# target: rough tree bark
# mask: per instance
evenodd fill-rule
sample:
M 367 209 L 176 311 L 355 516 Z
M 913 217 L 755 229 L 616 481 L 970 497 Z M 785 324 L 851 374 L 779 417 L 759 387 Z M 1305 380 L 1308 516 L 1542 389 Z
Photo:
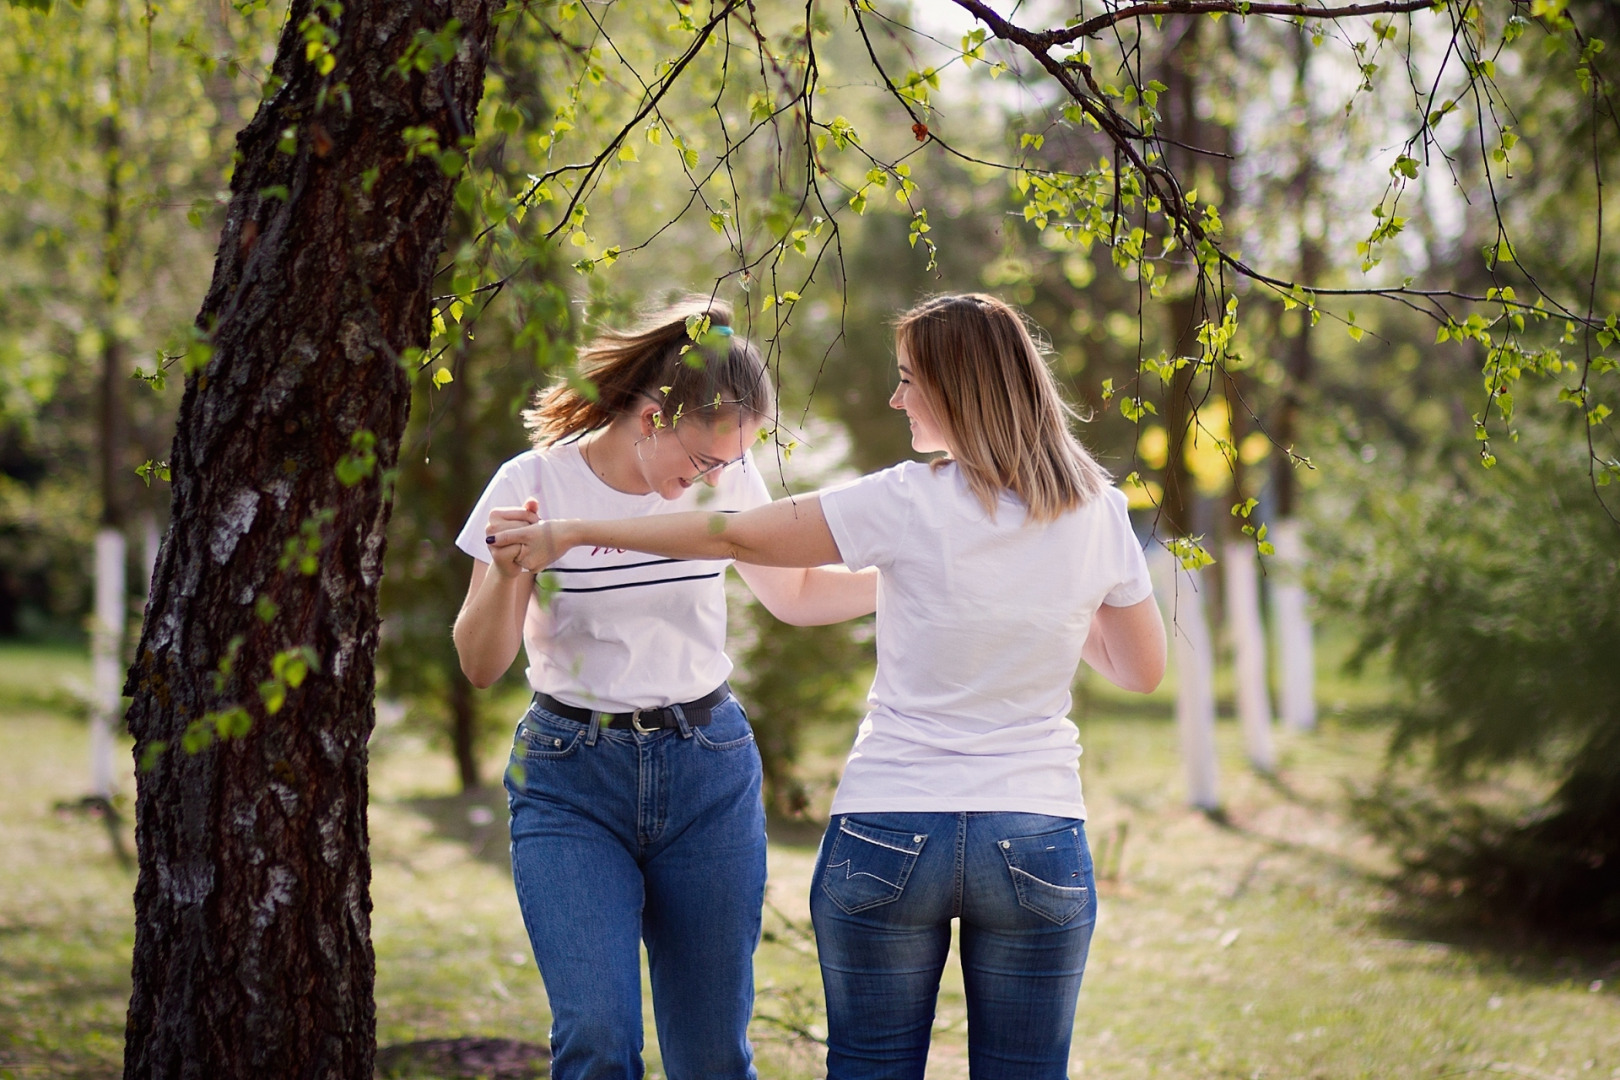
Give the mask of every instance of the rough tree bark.
M 429 343 L 432 278 L 446 230 L 455 181 L 422 146 L 426 130 L 447 150 L 469 133 L 481 94 L 496 0 L 293 0 L 274 64 L 274 89 L 240 135 L 230 203 L 212 283 L 197 322 L 213 349 L 207 365 L 188 375 L 172 452 L 173 509 L 128 687 L 138 763 L 136 932 L 125 1077 L 371 1078 L 374 1053 L 374 961 L 369 937 L 366 748 L 373 721 L 373 656 L 390 480 L 408 410 L 409 378 L 401 354 Z M 438 32 L 453 18 L 461 24 L 459 50 L 426 73 L 394 67 L 420 30 Z M 301 648 L 310 665 L 307 679 L 276 657 Z

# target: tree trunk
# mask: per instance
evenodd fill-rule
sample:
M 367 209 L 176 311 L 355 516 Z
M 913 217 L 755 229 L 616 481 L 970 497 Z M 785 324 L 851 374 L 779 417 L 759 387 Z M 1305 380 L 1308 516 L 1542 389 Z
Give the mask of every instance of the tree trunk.
M 349 1 L 294 0 L 278 49 L 270 94 L 238 139 L 238 160 L 212 284 L 197 321 L 213 348 L 209 362 L 188 375 L 171 456 L 174 500 L 138 651 L 126 688 L 138 762 L 136 932 L 125 1063 L 126 1078 L 371 1078 L 374 1052 L 374 961 L 369 938 L 366 747 L 372 724 L 377 601 L 393 468 L 408 409 L 410 375 L 402 354 L 429 344 L 432 277 L 443 243 L 455 182 L 432 153 L 409 156 L 405 129 L 431 130 L 444 151 L 469 134 L 481 92 L 496 0 Z M 394 67 L 419 30 L 436 31 L 459 19 L 462 41 L 453 60 L 426 73 Z
M 474 791 L 480 787 L 477 752 L 477 711 L 472 686 L 466 679 L 452 674 L 448 683 L 448 695 L 451 713 L 451 742 L 462 792 Z
M 1218 772 L 1214 739 L 1213 652 L 1205 607 L 1204 581 L 1200 570 L 1185 570 L 1176 565 L 1167 602 L 1177 683 L 1176 712 L 1190 805 L 1209 812 L 1218 809 Z M 1191 147 L 1209 147 L 1213 127 L 1198 120 L 1196 105 L 1202 88 L 1199 35 L 1205 20 L 1195 16 L 1173 16 L 1179 23 L 1169 60 L 1172 83 L 1165 110 L 1166 155 L 1176 175 L 1188 186 L 1194 186 L 1205 162 Z M 1167 452 L 1159 526 L 1172 537 L 1188 537 L 1194 533 L 1197 493 L 1186 455 L 1194 435 L 1196 379 L 1200 370 L 1191 361 L 1173 374 L 1164 403 Z M 1196 335 L 1200 321 L 1207 315 L 1219 319 L 1219 312 L 1205 310 L 1203 297 L 1195 290 L 1169 304 L 1169 324 L 1175 337 L 1172 356 L 1198 358 L 1201 348 Z
M 1316 724 L 1313 632 L 1302 576 L 1306 557 L 1302 523 L 1296 519 L 1297 499 L 1296 465 L 1287 453 L 1277 453 L 1273 467 L 1274 521 L 1270 534 L 1277 554 L 1272 565 L 1272 592 L 1279 665 L 1279 705 L 1284 724 L 1292 731 L 1310 731 Z M 1310 230 L 1309 209 L 1316 201 L 1316 166 L 1310 144 L 1309 88 L 1308 71 L 1314 47 L 1308 43 L 1309 31 L 1302 27 L 1295 34 L 1295 99 L 1306 112 L 1306 130 L 1299 134 L 1304 148 L 1293 180 L 1290 201 L 1299 214 L 1299 281 L 1310 284 L 1319 280 L 1325 260 L 1318 242 Z M 1314 366 L 1310 314 L 1300 309 L 1298 330 L 1289 343 L 1284 389 L 1273 427 L 1273 439 L 1282 450 L 1292 451 L 1298 436 L 1298 419 Z
M 473 355 L 465 338 L 456 345 L 453 382 L 448 385 L 449 424 L 446 451 L 446 475 L 453 481 L 465 481 L 476 474 L 472 463 L 471 400 L 474 384 L 472 373 Z M 471 684 L 453 664 L 447 672 L 447 694 L 450 711 L 452 748 L 463 792 L 475 790 L 480 786 L 477 752 L 477 703 Z M 472 508 L 475 495 L 458 484 L 451 489 L 463 492 L 463 498 L 444 497 L 439 500 L 445 516 L 441 520 L 442 536 L 455 537 Z M 457 571 L 463 569 L 462 560 L 456 560 Z
M 1276 552 L 1271 568 L 1272 595 L 1276 629 L 1280 675 L 1280 709 L 1286 728 L 1295 731 L 1312 731 L 1317 724 L 1314 684 L 1314 644 L 1307 595 L 1302 579 L 1307 559 L 1302 522 L 1295 518 L 1287 518 L 1277 522 L 1271 536 Z
M 1272 717 L 1266 669 L 1266 641 L 1260 607 L 1260 592 L 1255 550 L 1249 538 L 1240 535 L 1228 538 L 1223 550 L 1225 603 L 1228 628 L 1232 645 L 1237 707 L 1248 759 L 1255 770 L 1265 774 L 1275 773 L 1277 762 L 1272 730 Z
M 1258 527 L 1262 516 L 1251 512 L 1247 517 L 1228 515 L 1222 544 L 1223 580 L 1223 604 L 1232 651 L 1237 710 L 1251 767 L 1267 775 L 1276 770 L 1276 756 L 1272 734 L 1272 714 L 1267 674 L 1267 647 L 1261 610 L 1256 541 L 1242 532 L 1243 526 Z M 1235 450 L 1231 464 L 1231 501 L 1241 507 L 1250 496 L 1248 470 L 1239 452 L 1251 430 L 1248 408 L 1254 391 L 1250 380 L 1240 373 L 1227 371 L 1223 380 L 1229 416 L 1229 435 Z
M 109 802 L 115 794 L 114 763 L 114 729 L 120 706 L 120 673 L 126 625 L 124 505 L 122 486 L 128 424 L 124 388 L 129 379 L 119 327 L 125 228 L 120 180 L 123 145 L 121 121 L 121 49 L 122 13 L 120 0 L 108 0 L 105 27 L 112 48 L 108 72 L 109 102 L 107 114 L 102 118 L 98 138 L 105 178 L 102 210 L 101 365 L 98 393 L 97 472 L 101 497 L 100 521 L 95 541 L 94 576 L 94 608 L 91 639 L 92 665 L 92 698 L 89 709 L 91 794 Z
M 1177 692 L 1175 712 L 1189 806 L 1211 813 L 1219 809 L 1219 781 L 1215 740 L 1215 713 L 1213 689 L 1213 651 L 1204 604 L 1204 582 L 1199 571 L 1183 570 L 1173 557 L 1160 549 L 1153 558 L 1155 590 L 1171 630 L 1171 645 Z

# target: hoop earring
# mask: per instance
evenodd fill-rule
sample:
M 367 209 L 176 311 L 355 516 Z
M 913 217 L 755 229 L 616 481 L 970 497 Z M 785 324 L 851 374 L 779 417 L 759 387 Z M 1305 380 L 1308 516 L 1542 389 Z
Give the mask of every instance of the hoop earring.
M 643 456 L 642 445 L 650 439 L 653 443 L 652 453 L 656 456 L 656 431 L 650 435 L 644 437 L 636 441 L 634 445 L 636 455 L 638 462 L 645 464 L 647 459 Z

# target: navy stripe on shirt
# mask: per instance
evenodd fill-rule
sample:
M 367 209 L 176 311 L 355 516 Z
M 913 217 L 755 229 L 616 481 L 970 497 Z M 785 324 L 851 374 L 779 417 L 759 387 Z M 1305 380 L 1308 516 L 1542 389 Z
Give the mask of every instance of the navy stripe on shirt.
M 681 559 L 664 558 L 632 563 L 592 567 L 552 567 L 547 570 L 552 573 L 596 573 L 641 568 L 650 566 L 674 564 L 689 561 Z
M 721 577 L 725 571 L 717 571 L 712 573 L 630 582 L 595 587 L 561 588 L 556 591 L 562 593 L 591 593 L 677 582 L 711 579 Z

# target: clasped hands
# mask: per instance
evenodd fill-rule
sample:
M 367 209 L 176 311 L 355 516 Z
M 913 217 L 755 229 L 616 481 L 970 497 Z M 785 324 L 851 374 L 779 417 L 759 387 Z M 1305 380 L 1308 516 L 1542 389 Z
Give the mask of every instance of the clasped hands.
M 512 578 L 542 571 L 574 544 L 562 542 L 561 522 L 540 519 L 538 501 L 529 498 L 521 508 L 496 508 L 491 511 L 486 528 L 486 541 L 492 557 L 492 568 L 503 577 Z

